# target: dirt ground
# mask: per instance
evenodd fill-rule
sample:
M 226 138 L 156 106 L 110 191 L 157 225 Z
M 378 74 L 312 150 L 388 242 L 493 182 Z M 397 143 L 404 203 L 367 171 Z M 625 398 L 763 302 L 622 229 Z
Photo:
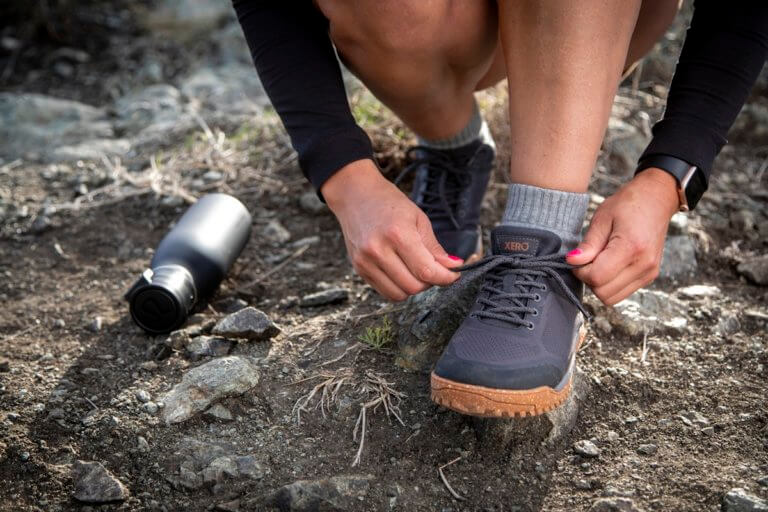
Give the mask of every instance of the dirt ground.
M 627 497 L 638 510 L 716 511 L 727 491 L 738 487 L 768 499 L 768 288 L 748 282 L 737 270 L 738 263 L 767 252 L 768 136 L 751 122 L 738 123 L 730 143 L 718 160 L 710 190 L 684 230 L 695 246 L 698 268 L 692 276 L 661 280 L 652 289 L 671 293 L 685 304 L 686 327 L 675 331 L 649 328 L 648 336 L 629 335 L 617 325 L 599 329 L 593 324 L 578 363 L 593 385 L 572 432 L 553 448 L 521 436 L 503 449 L 481 441 L 474 420 L 440 408 L 430 401 L 428 376 L 396 367 L 396 340 L 379 350 L 359 345 L 360 336 L 398 314 L 351 271 L 336 221 L 327 209 L 309 210 L 298 199 L 309 191 L 272 113 L 248 122 L 209 122 L 213 140 L 201 127 L 156 142 L 159 149 L 116 159 L 57 162 L 0 157 L 0 381 L 0 510 L 94 510 L 72 498 L 74 460 L 99 461 L 131 491 L 126 501 L 96 507 L 105 510 L 235 510 L 260 510 L 259 497 L 294 481 L 348 475 L 373 475 L 369 489 L 349 510 L 487 511 L 587 510 L 601 497 Z M 131 322 L 123 294 L 148 264 L 153 248 L 186 207 L 185 198 L 222 190 L 240 198 L 255 217 L 251 240 L 217 294 L 199 310 L 202 319 L 219 319 L 238 298 L 267 313 L 283 332 L 268 342 L 238 342 L 231 354 L 253 356 L 259 362 L 260 384 L 248 393 L 221 401 L 234 417 L 230 422 L 200 414 L 183 423 L 167 426 L 136 397 L 141 389 L 156 403 L 191 368 L 209 360 L 191 361 L 180 352 L 164 350 L 163 337 L 148 337 Z M 209 444 L 224 443 L 237 454 L 253 454 L 265 470 L 260 478 L 235 478 L 193 490 L 178 484 L 178 453 L 190 439 Z M 621 85 L 610 130 L 624 122 L 639 129 L 659 116 L 666 92 L 663 55 L 679 47 L 679 29 L 641 74 Z M 24 61 L 2 90 L 13 94 L 34 91 L 102 106 L 110 101 L 110 92 L 93 93 L 94 83 L 78 86 L 84 78 L 103 71 L 111 51 L 78 66 L 75 76 L 49 76 L 43 86 L 37 81 L 47 68 Z M 354 112 L 373 136 L 386 173 L 395 174 L 412 136 L 365 91 L 354 92 Z M 485 227 L 491 227 L 501 211 L 505 188 L 502 170 L 509 160 L 504 134 L 506 104 L 503 84 L 479 97 L 500 147 L 494 179 L 482 208 Z M 360 464 L 352 466 L 360 444 L 352 436 L 365 395 L 357 387 L 369 371 L 384 377 L 403 397 L 399 407 L 403 424 L 379 410 L 369 415 Z M 626 178 L 621 152 L 606 142 L 591 189 L 596 203 Z M 298 423 L 295 406 L 325 375 L 350 375 L 328 411 L 320 411 L 314 398 Z M 169 59 L 186 48 L 146 33 L 132 43 L 136 58 L 149 53 Z M 332 286 L 350 290 L 347 302 L 312 308 L 298 306 L 298 298 Z M 768 112 L 768 87 L 763 80 L 749 101 L 755 112 Z M 719 288 L 713 296 L 685 298 L 679 290 L 695 283 Z M 601 449 L 598 458 L 575 454 L 573 442 L 590 439 Z M 288 240 L 275 237 L 269 223 L 275 219 L 289 231 Z M 437 469 L 458 458 L 442 472 L 462 499 L 453 498 Z M 200 186 L 202 174 L 218 172 L 221 178 Z M 194 61 L 202 51 L 199 44 L 179 62 Z M 597 316 L 608 316 L 592 297 L 588 303 Z M 111 70 L 132 81 L 130 69 Z M 34 225 L 47 207 L 46 224 Z M 185 69 L 169 71 L 170 81 Z

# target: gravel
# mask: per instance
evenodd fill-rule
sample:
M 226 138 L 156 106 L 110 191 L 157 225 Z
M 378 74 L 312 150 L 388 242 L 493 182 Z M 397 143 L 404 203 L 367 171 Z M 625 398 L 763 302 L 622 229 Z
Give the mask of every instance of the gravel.
M 574 443 L 573 449 L 576 454 L 591 458 L 600 456 L 601 451 L 592 441 L 586 440 L 581 440 Z

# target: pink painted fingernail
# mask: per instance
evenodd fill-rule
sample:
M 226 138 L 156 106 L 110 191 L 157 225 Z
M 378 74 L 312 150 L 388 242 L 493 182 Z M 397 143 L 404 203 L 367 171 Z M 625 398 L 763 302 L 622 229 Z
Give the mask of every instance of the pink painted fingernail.
M 577 256 L 581 254 L 582 254 L 582 252 L 581 250 L 577 248 L 569 252 L 566 256 L 568 257 Z
M 450 255 L 449 253 L 448 257 L 452 260 L 457 261 L 462 261 L 462 259 L 454 255 Z

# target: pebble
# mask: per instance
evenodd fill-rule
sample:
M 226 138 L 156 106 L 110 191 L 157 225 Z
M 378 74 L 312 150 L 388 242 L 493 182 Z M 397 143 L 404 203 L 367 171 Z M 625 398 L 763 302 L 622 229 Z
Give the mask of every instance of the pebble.
M 158 364 L 154 361 L 144 361 L 146 362 L 142 362 L 139 366 L 142 370 L 150 371 L 155 370 L 158 368 Z
M 664 279 L 677 280 L 691 276 L 695 274 L 698 268 L 696 256 L 696 249 L 694 243 L 689 236 L 669 236 L 665 241 L 660 269 L 659 277 Z
M 301 209 L 308 213 L 313 214 L 317 214 L 327 210 L 327 206 L 320 200 L 317 194 L 313 191 L 309 191 L 301 195 L 299 199 L 299 204 Z
M 0 373 L 6 373 L 10 371 L 10 365 L 9 361 L 0 361 Z
M 66 324 L 64 320 L 59 318 L 54 320 L 52 325 L 54 329 L 58 329 L 63 328 L 67 325 Z
M 588 440 L 581 440 L 574 443 L 573 448 L 575 453 L 582 456 L 587 457 L 597 457 L 600 455 L 601 451 L 594 443 Z
M 283 244 L 288 242 L 291 238 L 291 233 L 277 220 L 273 219 L 263 228 L 262 235 L 268 240 L 278 244 Z
M 701 429 L 701 431 L 704 435 L 709 436 L 710 436 L 714 435 L 715 431 L 714 427 L 708 426 L 710 427 L 705 427 Z
M 104 503 L 125 500 L 129 495 L 128 489 L 110 472 L 100 463 L 96 462 L 88 462 L 78 460 L 73 465 L 74 498 L 79 501 L 89 503 Z
M 41 234 L 47 231 L 52 228 L 52 223 L 51 219 L 47 216 L 43 215 L 38 215 L 31 224 L 30 229 L 31 234 Z
M 589 512 L 641 512 L 631 499 L 624 497 L 607 497 L 596 500 L 589 509 Z
M 19 457 L 22 462 L 25 462 L 29 460 L 30 458 L 30 453 L 27 451 L 23 451 L 20 455 L 20 457 Z
M 737 268 L 738 273 L 742 275 L 752 282 L 759 285 L 768 286 L 768 254 L 748 259 L 738 265 Z
M 649 455 L 647 456 L 654 455 L 658 450 L 657 445 L 653 444 L 642 444 L 637 448 L 637 452 L 642 455 Z
M 607 434 L 607 440 L 610 442 L 614 442 L 619 440 L 620 436 L 617 432 L 613 431 L 609 431 Z
M 270 339 L 280 333 L 280 329 L 276 326 L 264 312 L 252 307 L 247 307 L 225 317 L 216 324 L 212 330 L 212 334 L 226 337 L 243 338 L 253 341 L 262 341 Z
M 591 323 L 594 325 L 598 332 L 603 333 L 601 334 L 607 335 L 612 332 L 613 328 L 609 320 L 605 316 L 598 315 L 593 318 Z
M 768 502 L 748 493 L 744 488 L 734 488 L 725 494 L 722 503 L 722 512 L 768 512 Z
M 592 487 L 591 483 L 586 480 L 582 479 L 581 479 L 574 481 L 574 486 L 578 489 L 586 490 L 590 490 Z
M 341 303 L 347 301 L 349 297 L 349 290 L 344 288 L 334 287 L 314 293 L 303 296 L 298 304 L 302 307 L 314 307 Z
M 768 475 L 765 475 L 756 480 L 758 484 L 765 487 L 768 487 Z
M 158 404 L 155 403 L 150 401 L 143 404 L 142 409 L 149 414 L 153 414 L 157 413 L 158 409 L 159 409 Z
M 739 320 L 737 316 L 733 314 L 727 314 L 720 319 L 715 329 L 720 335 L 726 336 L 734 334 L 741 329 L 741 325 Z
M 97 332 L 101 331 L 103 322 L 103 320 L 101 316 L 96 316 L 90 324 L 89 323 L 88 329 L 92 332 Z
M 150 401 L 151 400 L 151 396 L 147 391 L 143 390 L 140 390 L 136 391 L 135 396 L 138 401 L 142 403 L 146 403 Z
M 216 419 L 224 421 L 231 421 L 234 419 L 232 413 L 227 408 L 220 404 L 215 404 L 205 411 L 205 415 L 210 417 Z
M 227 396 L 239 395 L 258 385 L 260 376 L 257 366 L 248 358 L 241 356 L 227 356 L 222 358 L 214 359 L 190 370 L 183 376 L 182 381 L 178 384 L 164 397 L 163 402 L 165 406 L 162 413 L 162 418 L 167 424 L 183 422 L 196 414 L 206 409 L 213 403 Z
M 142 452 L 148 452 L 150 448 L 149 445 L 148 441 L 142 436 L 138 436 L 137 439 L 137 449 Z
M 223 337 L 207 336 L 199 336 L 190 339 L 186 344 L 185 348 L 187 357 L 192 360 L 198 360 L 204 357 L 219 357 L 228 355 L 236 343 Z
M 693 285 L 678 289 L 677 292 L 682 297 L 690 299 L 695 299 L 707 297 L 712 297 L 721 294 L 721 290 L 717 286 L 705 285 Z

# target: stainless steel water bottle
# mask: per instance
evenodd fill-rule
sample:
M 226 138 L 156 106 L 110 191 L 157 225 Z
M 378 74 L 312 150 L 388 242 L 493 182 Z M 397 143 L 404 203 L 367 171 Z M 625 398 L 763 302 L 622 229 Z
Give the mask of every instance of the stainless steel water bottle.
M 226 194 L 208 194 L 201 198 L 185 212 L 176 225 L 161 241 L 152 259 L 150 266 L 125 295 L 130 304 L 130 312 L 133 319 L 141 328 L 152 334 L 167 333 L 182 326 L 197 301 L 213 293 L 245 246 L 251 234 L 251 217 L 245 206 L 237 199 Z

